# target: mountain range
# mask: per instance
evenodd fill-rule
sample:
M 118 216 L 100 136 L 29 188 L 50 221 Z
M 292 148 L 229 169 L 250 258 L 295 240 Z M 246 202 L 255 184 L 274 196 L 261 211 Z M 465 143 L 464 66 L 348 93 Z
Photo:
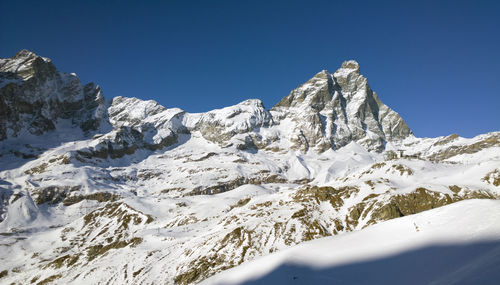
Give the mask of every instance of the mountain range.
M 191 284 L 203 281 L 218 284 L 242 284 L 248 281 L 217 281 L 218 274 L 244 263 L 250 269 L 260 260 L 272 260 L 302 245 L 342 244 L 350 235 L 369 243 L 371 229 L 385 229 L 388 238 L 397 237 L 411 218 L 415 219 L 413 231 L 432 235 L 440 227 L 423 225 L 429 209 L 444 208 L 432 221 L 468 216 L 460 207 L 485 220 L 469 240 L 487 237 L 498 242 L 500 230 L 491 223 L 500 213 L 500 132 L 487 133 L 471 138 L 462 138 L 455 134 L 434 138 L 417 138 L 400 115 L 382 102 L 361 74 L 359 64 L 353 60 L 346 61 L 333 73 L 323 70 L 296 88 L 269 110 L 257 99 L 249 99 L 236 105 L 203 113 L 189 113 L 178 108 L 167 108 L 152 100 L 120 97 L 106 99 L 100 87 L 92 83 L 82 84 L 75 74 L 59 72 L 50 60 L 23 49 L 13 57 L 0 60 L 0 282 L 19 284 Z M 497 246 L 483 254 L 488 262 L 499 262 Z

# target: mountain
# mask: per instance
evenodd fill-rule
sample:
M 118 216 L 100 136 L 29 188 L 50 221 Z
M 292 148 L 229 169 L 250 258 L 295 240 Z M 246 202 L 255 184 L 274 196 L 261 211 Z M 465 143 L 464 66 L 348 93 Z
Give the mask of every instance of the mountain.
M 144 101 L 134 98 L 115 97 L 108 106 L 104 101 L 100 88 L 91 83 L 83 86 L 75 75 L 58 72 L 50 60 L 24 50 L 9 59 L 3 59 L 0 63 L 0 70 L 2 78 L 2 119 L 1 140 L 26 134 L 40 135 L 56 129 L 57 122 L 66 119 L 86 133 L 95 132 L 102 125 L 111 124 L 114 131 L 128 143 L 134 141 L 138 146 L 152 149 L 164 147 L 174 143 L 178 134 L 199 131 L 205 139 L 223 146 L 229 146 L 234 142 L 233 137 L 238 137 L 239 147 L 265 147 L 277 140 L 282 141 L 293 149 L 308 151 L 311 147 L 317 152 L 341 148 L 353 140 L 369 150 L 382 151 L 388 141 L 401 140 L 412 135 L 411 131 L 399 115 L 381 102 L 375 92 L 371 90 L 366 79 L 359 72 L 359 65 L 354 61 L 346 61 L 333 75 L 324 70 L 294 90 L 268 112 L 260 100 L 248 100 L 234 106 L 201 114 L 189 114 L 179 109 L 167 109 L 153 101 Z M 266 128 L 274 134 L 270 137 L 265 135 L 259 128 Z M 131 147 L 121 144 L 121 148 Z
M 71 120 L 72 124 L 76 125 L 84 131 L 94 130 L 98 128 L 106 112 L 106 106 L 100 88 L 91 83 L 83 86 L 76 75 L 58 72 L 50 60 L 23 49 L 12 58 L 0 60 L 0 78 L 1 82 L 0 89 L 0 140 L 4 140 L 9 137 L 17 137 L 26 134 L 40 135 L 49 131 L 56 129 L 55 123 L 60 119 Z
M 324 151 L 330 148 L 340 148 L 353 141 L 357 142 L 369 150 L 382 151 L 387 141 L 401 140 L 411 136 L 412 132 L 401 117 L 387 106 L 381 102 L 376 93 L 369 87 L 367 79 L 360 75 L 360 68 L 356 61 L 351 60 L 343 63 L 340 69 L 332 74 L 324 70 L 293 91 L 272 108 L 274 117 L 294 122 L 293 135 L 294 148 L 306 150 L 311 147 L 320 152 Z
M 105 101 L 101 89 L 91 83 L 83 86 L 75 75 L 59 72 L 50 60 L 24 50 L 10 58 L 0 60 L 0 281 L 8 283 L 145 284 L 193 284 L 245 262 L 313 240 L 333 236 L 345 236 L 388 220 L 414 215 L 423 215 L 428 210 L 471 199 L 488 199 L 495 206 L 500 194 L 500 132 L 484 134 L 470 139 L 452 135 L 435 138 L 416 138 L 399 114 L 382 103 L 361 73 L 356 61 L 347 61 L 334 73 L 322 71 L 296 89 L 270 109 L 266 109 L 259 99 L 250 99 L 236 105 L 203 113 L 189 113 L 177 108 L 166 108 L 154 101 L 120 97 Z M 397 236 L 400 230 L 396 227 L 389 230 L 388 236 Z

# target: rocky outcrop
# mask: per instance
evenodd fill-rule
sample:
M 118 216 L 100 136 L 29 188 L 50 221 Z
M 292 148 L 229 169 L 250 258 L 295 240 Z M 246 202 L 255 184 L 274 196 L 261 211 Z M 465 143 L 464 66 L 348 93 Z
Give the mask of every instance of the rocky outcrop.
M 384 149 L 386 141 L 403 139 L 413 134 L 402 118 L 394 111 L 381 102 L 376 93 L 369 87 L 367 79 L 361 75 L 358 63 L 352 60 L 343 63 L 340 69 L 332 74 L 327 71 L 322 71 L 305 83 L 292 91 L 288 96 L 284 98 L 271 109 L 271 114 L 282 121 L 287 119 L 293 122 L 297 127 L 288 135 L 295 148 L 306 151 L 310 148 L 320 152 L 330 148 L 337 149 L 355 140 L 368 149 L 379 151 Z
M 104 206 L 87 214 L 81 219 L 66 227 L 61 231 L 60 244 L 65 245 L 57 250 L 60 254 L 55 258 L 51 260 L 46 260 L 43 268 L 47 268 L 65 270 L 76 265 L 87 264 L 92 261 L 100 258 L 105 255 L 110 251 L 120 249 L 129 246 L 134 247 L 142 242 L 142 238 L 135 236 L 133 230 L 150 223 L 154 220 L 152 217 L 134 209 L 125 203 L 109 203 Z
M 172 145 L 178 142 L 178 134 L 174 132 L 170 132 L 159 140 L 157 141 L 150 140 L 150 137 L 139 131 L 133 128 L 127 127 L 119 127 L 109 133 L 94 140 L 88 147 L 78 150 L 75 156 L 78 160 L 83 162 L 87 159 L 99 158 L 103 159 L 112 158 L 110 159 L 120 158 L 126 155 L 132 155 L 139 149 L 145 149 L 153 151 Z
M 198 195 L 208 195 L 217 194 L 229 191 L 234 189 L 242 185 L 250 184 L 257 185 L 271 183 L 288 183 L 286 182 L 295 183 L 306 183 L 311 181 L 306 180 L 302 181 L 289 181 L 282 176 L 281 175 L 264 173 L 265 174 L 260 173 L 260 175 L 248 178 L 246 177 L 238 177 L 232 180 L 228 181 L 220 181 L 213 185 L 205 186 L 201 186 L 195 187 L 192 191 L 187 194 L 187 196 Z
M 365 197 L 362 202 L 351 207 L 349 214 L 346 218 L 346 228 L 354 229 L 363 219 L 365 222 L 365 226 L 375 224 L 378 222 L 415 214 L 428 210 L 444 206 L 449 204 L 468 199 L 497 199 L 497 197 L 486 191 L 463 189 L 455 185 L 450 187 L 453 193 L 452 195 L 434 191 L 421 187 L 412 192 L 405 194 L 399 194 L 391 196 L 373 194 Z
M 488 148 L 500 146 L 500 133 L 493 133 L 486 135 L 477 137 L 483 137 L 480 141 L 470 144 L 452 145 L 441 150 L 433 153 L 427 157 L 430 160 L 436 161 L 440 161 L 445 160 L 458 155 L 469 154 L 473 154 Z
M 491 184 L 498 187 L 499 185 L 500 187 L 500 169 L 494 169 L 494 170 L 486 174 L 482 179 L 482 181 L 484 181 L 489 184 Z
M 100 89 L 92 83 L 83 86 L 76 75 L 58 72 L 50 60 L 23 49 L 13 57 L 8 59 L 0 60 L 0 140 L 4 140 L 9 137 L 17 137 L 23 130 L 34 135 L 39 135 L 55 129 L 57 124 L 60 119 L 68 120 L 74 125 L 87 132 L 97 129 L 105 117 L 106 111 L 105 101 Z

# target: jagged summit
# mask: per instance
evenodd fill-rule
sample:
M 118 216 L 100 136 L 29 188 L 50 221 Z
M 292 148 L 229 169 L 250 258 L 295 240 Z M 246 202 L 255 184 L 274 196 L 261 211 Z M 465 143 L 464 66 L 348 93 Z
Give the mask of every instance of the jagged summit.
M 55 67 L 50 60 L 50 59 L 39 56 L 31 51 L 26 50 L 22 50 L 17 53 L 12 58 L 0 60 L 0 72 L 2 72 L 2 77 L 10 76 L 11 78 L 15 78 L 23 80 L 27 80 L 33 78 L 41 80 L 45 80 L 49 78 L 54 77 L 57 72 Z
M 344 61 L 341 66 L 341 69 L 351 69 L 359 71 L 359 63 L 355 60 L 351 60 L 353 59 L 345 61 Z
M 335 77 L 339 77 L 341 76 L 345 77 L 352 73 L 354 73 L 358 75 L 360 74 L 360 68 L 358 62 L 354 60 L 348 60 L 343 62 L 341 66 L 338 70 L 334 72 Z M 322 70 L 313 77 L 314 78 L 319 78 L 328 79 L 326 78 L 332 74 L 327 70 Z
M 18 59 L 25 58 L 29 58 L 42 57 L 37 55 L 37 54 L 31 51 L 25 49 L 18 51 L 13 57 L 13 58 Z M 50 60 L 46 58 L 44 58 L 47 60 Z
M 295 89 L 272 108 L 273 116 L 283 119 L 288 118 L 296 123 L 298 127 L 291 135 L 296 147 L 307 151 L 311 147 L 320 152 L 330 148 L 336 149 L 345 145 L 352 141 L 356 141 L 371 150 L 382 150 L 386 142 L 392 140 L 403 139 L 413 134 L 404 121 L 397 113 L 381 102 L 377 95 L 369 87 L 367 79 L 360 74 L 359 64 L 355 60 L 344 61 L 338 70 L 332 74 L 325 70 L 321 71 L 305 83 Z
M 356 75 L 360 75 L 360 68 L 358 62 L 354 60 L 347 60 L 349 61 L 344 61 L 341 66 L 334 74 L 335 77 L 347 77 L 352 74 Z
M 59 120 L 70 120 L 72 124 L 79 127 L 84 131 L 96 130 L 105 116 L 105 103 L 104 98 L 99 87 L 91 83 L 83 85 L 75 74 L 70 74 L 59 72 L 50 60 L 39 56 L 32 52 L 23 49 L 11 58 L 0 60 L 0 141 L 10 137 L 17 137 L 22 134 L 40 135 L 49 131 L 55 130 Z
M 9 59 L 20 61 L 22 62 L 23 61 L 25 62 L 29 60 L 34 60 L 38 58 L 46 62 L 50 62 L 52 61 L 48 58 L 47 58 L 40 56 L 34 52 L 24 49 L 19 51 Z M 0 63 L 0 67 L 2 65 L 1 61 Z

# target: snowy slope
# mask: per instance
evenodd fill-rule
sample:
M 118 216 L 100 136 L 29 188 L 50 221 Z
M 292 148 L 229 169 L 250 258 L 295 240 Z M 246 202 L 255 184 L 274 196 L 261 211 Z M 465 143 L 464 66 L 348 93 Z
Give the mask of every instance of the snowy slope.
M 304 243 L 295 247 L 262 257 L 214 276 L 201 283 L 205 285 L 212 284 L 389 284 L 497 284 L 500 277 L 500 209 L 500 201 L 473 200 L 461 202 L 411 216 L 390 220 L 360 231 L 333 237 L 325 238 Z
M 500 131 L 463 139 L 456 135 L 434 138 L 416 138 L 398 114 L 382 103 L 361 74 L 357 62 L 347 61 L 334 73 L 323 71 L 294 90 L 268 111 L 259 99 L 250 99 L 236 105 L 193 115 L 177 108 L 166 108 L 154 101 L 118 97 L 106 102 L 99 88 L 92 84 L 82 85 L 75 75 L 58 72 L 51 61 L 27 51 L 22 51 L 12 58 L 0 60 L 0 111 L 0 143 L 0 277 L 0 283 L 115 284 L 194 284 L 221 272 L 262 256 L 289 249 L 315 239 L 333 236 L 348 236 L 388 220 L 417 214 L 451 204 L 468 205 L 460 201 L 475 199 L 478 205 L 488 205 L 478 200 L 497 200 L 500 196 Z

